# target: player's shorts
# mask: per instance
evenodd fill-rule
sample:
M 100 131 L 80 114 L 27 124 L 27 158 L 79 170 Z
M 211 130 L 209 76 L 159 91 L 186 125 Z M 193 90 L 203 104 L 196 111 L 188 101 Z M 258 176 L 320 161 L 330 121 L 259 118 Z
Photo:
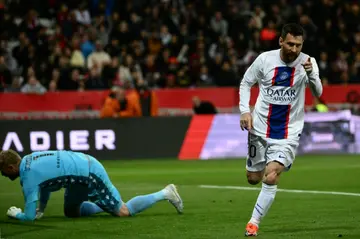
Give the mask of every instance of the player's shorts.
M 249 133 L 248 140 L 248 154 L 247 158 L 246 167 L 247 171 L 252 172 L 259 172 L 264 170 L 266 166 L 269 162 L 275 161 L 279 162 L 285 166 L 285 170 L 283 171 L 288 171 L 294 162 L 298 145 L 299 144 L 297 140 L 287 139 L 271 139 L 265 138 Z
M 115 187 L 110 180 L 106 171 L 102 164 L 92 157 L 88 156 L 90 160 L 90 171 L 88 189 L 89 187 L 88 200 L 96 204 L 105 211 L 112 214 L 117 214 L 122 206 L 122 202 L 121 197 L 118 191 Z

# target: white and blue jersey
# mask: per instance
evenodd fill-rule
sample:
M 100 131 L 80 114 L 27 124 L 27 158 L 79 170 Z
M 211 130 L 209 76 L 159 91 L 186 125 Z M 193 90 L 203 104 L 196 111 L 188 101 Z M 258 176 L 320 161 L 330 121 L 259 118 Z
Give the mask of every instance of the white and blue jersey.
M 106 211 L 111 212 L 119 209 L 121 202 L 120 195 L 109 179 L 107 174 L 101 163 L 91 156 L 81 153 L 69 151 L 43 151 L 41 152 L 35 152 L 25 156 L 20 163 L 20 182 L 22 187 L 25 200 L 25 209 L 24 213 L 20 213 L 16 217 L 21 220 L 34 220 L 36 213 L 36 209 L 38 201 L 46 205 L 51 192 L 57 191 L 75 184 L 80 184 L 85 186 L 89 189 L 88 193 L 89 199 L 97 204 Z
M 239 93 L 240 97 L 239 107 L 241 114 L 250 112 L 249 102 L 250 98 L 250 90 L 253 85 L 257 83 L 260 91 L 252 114 L 253 120 L 253 128 L 250 133 L 264 138 L 277 139 L 298 139 L 302 131 L 304 122 L 305 89 L 308 84 L 316 96 L 320 96 L 322 92 L 322 87 L 319 75 L 319 71 L 315 58 L 310 58 L 313 66 L 313 71 L 308 76 L 302 65 L 308 60 L 309 56 L 301 52 L 296 60 L 288 64 L 282 61 L 280 57 L 280 49 L 277 50 L 268 51 L 259 55 L 245 73 L 240 85 Z

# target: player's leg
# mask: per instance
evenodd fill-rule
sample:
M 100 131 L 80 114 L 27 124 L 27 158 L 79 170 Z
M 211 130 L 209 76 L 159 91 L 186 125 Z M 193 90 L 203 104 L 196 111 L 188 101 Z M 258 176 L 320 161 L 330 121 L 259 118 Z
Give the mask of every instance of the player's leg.
M 177 209 L 178 213 L 182 213 L 183 209 L 183 203 L 181 198 L 177 191 L 176 187 L 172 183 L 163 189 L 157 192 L 145 195 L 137 196 L 129 200 L 127 203 L 123 203 L 117 213 L 113 213 L 117 216 L 124 217 L 130 216 L 134 216 L 138 214 L 151 207 L 158 202 L 165 200 L 167 200 Z
M 262 139 L 262 138 L 255 135 L 249 133 L 248 138 L 248 153 L 246 163 L 247 176 L 247 180 L 249 184 L 254 185 L 258 184 L 262 179 L 264 174 L 264 170 L 266 165 L 265 153 L 266 149 L 266 141 Z
M 104 212 L 104 210 L 94 203 L 89 201 L 84 201 L 80 206 L 80 215 L 83 217 L 89 216 L 103 212 Z
M 75 217 L 88 216 L 98 213 L 102 212 L 104 211 L 95 204 L 89 201 L 87 201 L 88 199 L 88 189 L 87 185 L 84 185 L 74 184 L 65 189 L 64 200 L 64 213 L 66 217 L 71 217 L 71 218 Z
M 129 200 L 125 205 L 128 210 L 128 212 L 130 216 L 134 216 L 139 213 L 151 207 L 155 204 L 160 201 L 167 200 L 174 206 L 178 213 L 182 213 L 183 209 L 183 203 L 181 198 L 175 186 L 176 185 L 170 184 L 163 189 L 157 192 L 150 194 L 145 195 L 137 196 Z M 121 214 L 121 209 L 120 212 Z
M 247 225 L 245 235 L 248 236 L 256 236 L 259 226 L 261 219 L 264 218 L 271 206 L 275 198 L 277 190 L 277 183 L 279 179 L 281 173 L 284 169 L 284 166 L 278 162 L 274 161 L 267 164 L 263 178 L 262 187 L 254 207 L 250 221 Z
M 248 140 L 248 153 L 246 166 L 247 174 L 247 179 L 249 184 L 254 185 L 258 184 L 263 178 L 266 165 L 266 158 L 265 158 L 267 146 L 267 142 L 260 137 L 249 133 Z M 249 236 L 250 235 L 256 235 L 258 227 L 254 226 L 251 223 L 247 223 L 245 235 Z
M 277 186 L 281 173 L 289 168 L 293 162 L 295 155 L 296 146 L 289 144 L 285 145 L 281 144 L 269 144 L 266 155 L 267 163 L 262 181 L 262 188 L 259 194 L 253 210 L 252 216 L 247 226 L 245 234 L 247 236 L 256 236 L 261 221 L 265 216 L 269 210 L 275 198 L 277 190 Z
M 183 205 L 182 200 L 180 196 L 177 191 L 176 187 L 172 183 L 160 191 L 149 194 L 137 196 L 124 203 L 121 199 L 120 195 L 118 191 L 113 185 L 109 188 L 110 183 L 104 183 L 101 181 L 97 181 L 98 189 L 96 193 L 91 194 L 90 200 L 94 202 L 105 211 L 115 216 L 126 217 L 130 216 L 134 216 L 138 214 L 151 207 L 158 202 L 162 201 L 167 200 L 176 208 L 179 213 L 181 213 L 183 209 Z
M 107 212 L 112 214 L 116 216 L 133 216 L 151 207 L 156 203 L 160 201 L 167 200 L 176 208 L 178 212 L 182 212 L 183 206 L 181 198 L 179 195 L 175 186 L 171 184 L 161 190 L 157 192 L 145 195 L 138 196 L 133 198 L 126 203 L 123 203 L 119 191 L 115 187 L 110 180 L 106 171 L 100 162 L 96 160 L 92 160 L 91 163 L 90 183 L 89 188 L 90 188 L 89 199 Z

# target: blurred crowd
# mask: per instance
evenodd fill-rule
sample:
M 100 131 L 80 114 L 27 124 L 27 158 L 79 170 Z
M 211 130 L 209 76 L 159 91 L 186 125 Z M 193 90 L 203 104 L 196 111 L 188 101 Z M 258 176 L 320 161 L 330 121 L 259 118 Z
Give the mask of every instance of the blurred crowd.
M 8 92 L 43 93 L 47 91 L 107 89 L 120 86 L 125 89 L 138 87 L 139 82 L 149 88 L 197 87 L 216 86 L 238 86 L 244 72 L 261 51 L 278 48 L 278 37 L 283 24 L 289 22 L 300 22 L 306 31 L 306 39 L 303 51 L 317 58 L 323 84 L 341 84 L 360 83 L 360 10 L 358 1 L 325 0 L 168 0 L 30 0 L 0 0 L 0 89 Z

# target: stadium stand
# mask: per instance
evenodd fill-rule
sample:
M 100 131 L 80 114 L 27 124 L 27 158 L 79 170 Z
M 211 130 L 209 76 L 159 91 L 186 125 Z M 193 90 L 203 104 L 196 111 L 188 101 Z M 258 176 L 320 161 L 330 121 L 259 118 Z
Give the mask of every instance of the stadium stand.
M 322 0 L 273 0 L 269 1 L 229 0 L 193 0 L 132 0 L 123 1 L 109 0 L 34 0 L 30 1 L 14 0 L 0 0 L 0 87 L 0 91 L 4 92 L 0 106 L 0 118 L 45 118 L 60 118 L 99 117 L 102 105 L 110 89 L 121 87 L 126 89 L 143 90 L 155 90 L 156 94 L 146 94 L 155 96 L 158 101 L 159 115 L 193 114 L 191 98 L 200 94 L 204 100 L 211 100 L 221 112 L 237 112 L 237 88 L 245 71 L 260 52 L 278 47 L 278 39 L 282 25 L 288 22 L 300 22 L 306 31 L 306 41 L 302 50 L 317 59 L 323 83 L 326 88 L 324 98 L 319 100 L 330 106 L 329 110 L 349 108 L 358 113 L 360 73 L 360 10 L 358 1 Z M 45 98 L 25 98 L 17 95 L 18 103 L 13 101 L 9 104 L 4 102 L 13 99 L 8 93 L 48 94 Z M 66 91 L 79 92 L 78 96 L 71 94 L 67 96 L 77 100 L 63 107 L 56 103 L 63 100 L 65 95 L 58 95 Z M 230 99 L 225 104 L 217 100 L 222 97 L 228 98 L 226 88 L 233 88 Z M 317 105 L 312 105 L 312 99 L 308 96 L 306 110 L 315 110 Z M 225 88 L 216 91 L 216 97 L 211 91 L 201 90 L 215 87 Z M 148 115 L 154 115 L 146 105 L 139 104 Z M 177 90 L 194 89 L 198 90 L 191 93 Z M 40 107 L 39 102 L 46 102 L 46 106 Z M 347 87 L 334 89 L 333 85 Z M 28 102 L 28 107 L 22 106 L 22 102 Z M 176 95 L 180 100 L 170 99 Z M 162 92 L 161 88 L 173 91 Z M 84 94 L 89 91 L 95 94 Z
M 129 88 L 136 86 L 137 81 L 144 79 L 151 88 L 161 88 L 214 86 L 237 86 L 242 75 L 248 66 L 259 53 L 277 46 L 279 31 L 283 23 L 291 21 L 301 23 L 307 31 L 304 51 L 317 58 L 324 84 L 346 84 L 359 83 L 360 51 L 360 17 L 359 4 L 355 1 L 320 0 L 236 1 L 232 0 L 222 1 L 211 0 L 201 1 L 172 0 L 154 1 L 147 0 L 119 1 L 112 0 L 64 1 L 53 0 L 39 1 L 1 0 L 1 55 L 0 59 L 1 89 L 7 92 L 28 91 L 44 92 L 48 91 L 108 89 L 115 85 L 119 85 Z

